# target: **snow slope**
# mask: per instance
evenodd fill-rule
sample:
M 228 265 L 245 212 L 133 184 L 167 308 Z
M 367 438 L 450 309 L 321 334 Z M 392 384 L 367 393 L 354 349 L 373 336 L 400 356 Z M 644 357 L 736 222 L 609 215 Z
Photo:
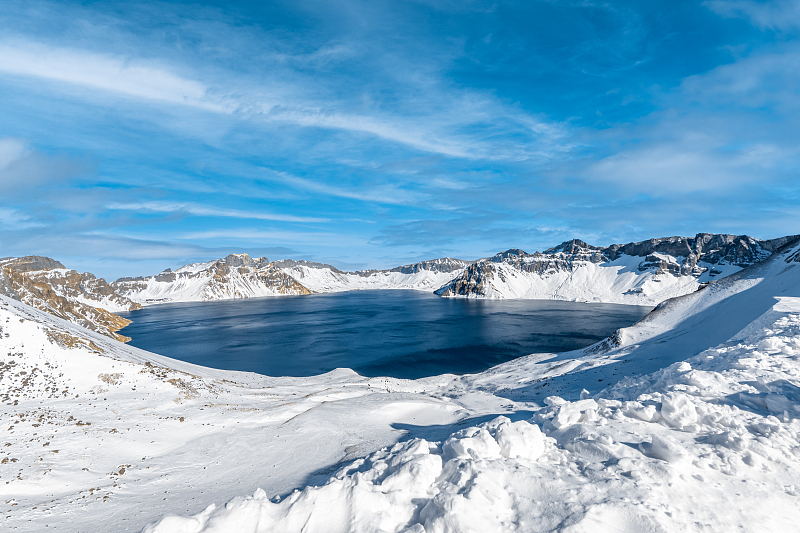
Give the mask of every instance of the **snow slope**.
M 800 244 L 794 243 L 760 264 L 663 305 L 641 322 L 592 347 L 574 353 L 530 355 L 475 375 L 438 377 L 412 381 L 362 378 L 345 369 L 312 378 L 277 378 L 204 369 L 130 348 L 0 296 L 2 420 L 10 421 L 0 453 L 0 508 L 7 531 L 43 531 L 47 525 L 60 531 L 237 532 L 559 532 L 799 531 L 800 511 Z
M 297 486 L 329 477 L 326 468 L 396 442 L 400 433 L 391 425 L 402 423 L 450 423 L 462 416 L 459 405 L 418 393 L 420 385 L 395 379 L 366 379 L 346 369 L 311 378 L 277 378 L 204 368 L 159 356 L 117 342 L 0 295 L 0 432 L 0 517 L 3 531 L 137 531 L 169 510 L 195 511 L 232 493 L 264 487 L 275 493 L 287 493 Z
M 472 262 L 449 258 L 443 258 L 404 266 L 388 270 L 371 270 L 352 272 L 343 272 L 328 265 L 298 261 L 282 261 L 276 262 L 284 272 L 300 282 L 314 292 L 339 292 L 353 290 L 395 289 L 434 290 L 449 282 Z
M 470 266 L 451 282 L 436 291 L 439 295 L 449 297 L 548 299 L 578 301 L 620 303 L 636 305 L 655 305 L 667 299 L 693 292 L 704 283 L 729 275 L 766 258 L 791 238 L 787 237 L 764 241 L 745 236 L 699 234 L 693 238 L 673 237 L 599 248 L 578 240 L 569 241 L 542 253 L 528 254 L 520 250 L 509 250 Z

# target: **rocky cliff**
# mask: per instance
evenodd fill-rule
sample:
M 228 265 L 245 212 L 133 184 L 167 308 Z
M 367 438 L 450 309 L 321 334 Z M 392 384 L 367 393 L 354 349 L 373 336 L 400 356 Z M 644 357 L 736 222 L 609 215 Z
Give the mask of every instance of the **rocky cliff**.
M 511 249 L 469 266 L 457 277 L 435 292 L 446 297 L 559 299 L 564 300 L 614 302 L 647 305 L 654 305 L 668 298 L 692 292 L 710 280 L 726 276 L 765 259 L 794 237 L 761 240 L 746 236 L 701 233 L 693 237 L 669 237 L 603 247 L 593 246 L 575 238 L 543 252 L 530 254 L 518 249 Z
M 120 341 L 125 342 L 131 339 L 115 333 L 131 322 L 113 312 L 140 309 L 140 305 L 120 295 L 103 279 L 88 273 L 79 273 L 74 270 L 66 269 L 63 264 L 50 258 L 37 256 L 28 256 L 19 258 L 0 258 L 0 293 L 13 298 L 26 304 Z

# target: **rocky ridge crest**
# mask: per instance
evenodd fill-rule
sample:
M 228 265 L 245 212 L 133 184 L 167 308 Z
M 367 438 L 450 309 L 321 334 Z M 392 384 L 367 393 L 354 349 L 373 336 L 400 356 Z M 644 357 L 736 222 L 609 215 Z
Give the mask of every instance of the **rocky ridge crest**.
M 482 297 L 492 296 L 493 284 L 500 285 L 508 281 L 509 276 L 518 273 L 545 279 L 561 274 L 570 275 L 589 264 L 598 265 L 608 264 L 624 258 L 642 258 L 634 268 L 638 274 L 649 274 L 653 281 L 660 281 L 659 276 L 688 277 L 698 278 L 705 274 L 708 279 L 723 273 L 723 267 L 734 267 L 740 269 L 764 260 L 776 250 L 796 237 L 790 236 L 767 240 L 760 240 L 744 235 L 699 233 L 694 237 L 666 237 L 625 244 L 615 244 L 605 247 L 592 246 L 579 239 L 570 240 L 543 252 L 527 253 L 518 249 L 511 249 L 479 261 L 469 266 L 458 276 L 435 292 L 444 297 L 457 296 Z
M 38 256 L 28 256 L 19 258 L 0 258 L 0 293 L 58 317 L 80 325 L 94 331 L 126 343 L 131 338 L 115 333 L 131 322 L 113 312 L 141 309 L 141 305 L 120 295 L 103 279 L 88 273 L 79 273 L 75 270 L 67 269 L 59 262 L 50 258 Z

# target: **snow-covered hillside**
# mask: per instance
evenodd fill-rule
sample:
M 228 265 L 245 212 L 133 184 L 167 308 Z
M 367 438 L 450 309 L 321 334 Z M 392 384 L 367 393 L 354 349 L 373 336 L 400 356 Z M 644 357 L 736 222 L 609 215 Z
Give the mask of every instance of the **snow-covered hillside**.
M 297 281 L 269 263 L 267 258 L 252 258 L 246 254 L 231 254 L 225 258 L 204 263 L 197 263 L 184 266 L 175 271 L 167 270 L 155 276 L 131 278 L 122 278 L 112 283 L 115 290 L 125 296 L 144 305 L 169 302 L 179 302 L 202 301 L 282 295 L 292 295 L 309 294 L 309 290 Z
M 432 291 L 447 283 L 473 262 L 449 258 L 442 258 L 398 267 L 388 270 L 368 270 L 352 272 L 343 272 L 329 265 L 302 261 L 283 260 L 273 263 L 313 292 L 338 292 L 352 290 L 387 289 L 411 289 Z
M 103 279 L 88 273 L 79 273 L 74 270 L 67 269 L 59 262 L 49 258 L 37 256 L 28 256 L 19 258 L 0 258 L 0 293 L 40 309 L 118 340 L 124 341 L 131 340 L 115 332 L 131 322 L 115 314 L 115 312 L 141 309 L 141 305 L 121 296 Z
M 699 234 L 693 238 L 670 237 L 602 248 L 589 245 L 579 240 L 572 240 L 541 253 L 528 254 L 515 248 L 473 264 L 436 293 L 442 296 L 453 297 L 549 299 L 643 305 L 655 305 L 667 299 L 693 292 L 702 284 L 729 275 L 764 259 L 793 237 L 786 237 L 764 241 L 745 236 Z
M 639 323 L 577 353 L 530 355 L 475 375 L 438 377 L 412 381 L 360 377 L 345 369 L 312 378 L 276 378 L 199 368 L 125 346 L 0 296 L 2 419 L 10 422 L 0 450 L 0 509 L 8 531 L 58 531 L 243 532 L 570 532 L 797 531 L 800 514 L 800 243 L 793 243 L 757 265 L 663 305 Z

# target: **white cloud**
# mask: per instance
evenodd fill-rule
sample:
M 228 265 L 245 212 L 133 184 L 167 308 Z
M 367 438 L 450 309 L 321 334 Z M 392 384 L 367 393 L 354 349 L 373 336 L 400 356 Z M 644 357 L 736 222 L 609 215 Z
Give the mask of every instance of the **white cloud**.
M 197 240 L 207 242 L 216 239 L 221 239 L 227 242 L 239 240 L 255 243 L 282 243 L 295 245 L 306 244 L 332 246 L 359 246 L 364 244 L 364 239 L 330 232 L 299 232 L 278 230 L 266 228 L 245 228 L 221 231 L 217 230 L 190 232 L 174 236 L 179 240 Z
M 751 23 L 762 29 L 774 29 L 785 30 L 800 27 L 800 3 L 796 0 L 777 0 L 766 2 L 757 2 L 750 0 L 712 0 L 705 3 L 711 10 L 725 17 L 733 18 L 733 17 L 749 19 Z
M 163 67 L 124 57 L 66 48 L 57 48 L 22 40 L 12 41 L 0 41 L 0 71 L 8 74 L 34 77 L 106 91 L 136 98 L 198 107 L 214 111 L 228 111 L 225 107 L 210 100 L 207 95 L 207 89 L 202 83 L 178 75 Z
M 32 191 L 42 192 L 38 189 L 43 185 L 52 184 L 73 178 L 87 171 L 85 163 L 63 155 L 52 155 L 40 152 L 35 149 L 24 139 L 6 137 L 0 139 L 0 191 L 6 195 L 4 199 L 8 201 L 11 193 L 21 191 L 29 195 Z
M 617 184 L 631 192 L 645 193 L 653 196 L 730 190 L 728 188 L 748 183 L 764 183 L 770 169 L 787 155 L 776 145 L 757 144 L 736 150 L 728 150 L 714 145 L 716 140 L 695 135 L 688 135 L 679 141 L 658 142 L 607 157 L 589 166 L 583 175 L 594 181 L 598 180 Z
M 0 39 L 0 73 L 42 79 L 141 100 L 195 108 L 221 114 L 234 114 L 242 120 L 260 120 L 367 134 L 422 151 L 459 158 L 504 160 L 549 159 L 567 150 L 564 126 L 535 118 L 500 104 L 494 97 L 440 85 L 443 80 L 427 79 L 419 81 L 429 95 L 427 103 L 434 111 L 421 108 L 415 103 L 413 109 L 387 111 L 366 105 L 367 112 L 341 110 L 353 108 L 353 102 L 328 95 L 320 101 L 309 88 L 317 83 L 290 70 L 276 70 L 257 80 L 240 78 L 196 79 L 177 73 L 176 68 L 162 61 L 50 45 L 23 39 Z M 318 51 L 324 56 L 347 53 L 347 47 L 334 46 Z M 514 133 L 514 139 L 496 140 L 497 133 Z M 281 78 L 294 80 L 283 83 Z
M 301 217 L 289 215 L 231 209 L 224 209 L 194 204 L 151 201 L 149 202 L 119 203 L 111 203 L 105 207 L 112 210 L 121 210 L 166 213 L 184 213 L 198 216 L 221 217 L 289 222 L 311 223 L 320 222 L 326 222 L 330 219 L 313 217 Z
M 23 140 L 19 139 L 6 137 L 7 138 L 0 138 L 0 170 L 4 170 L 11 166 L 14 163 L 24 158 L 30 151 L 29 144 Z
M 359 190 L 336 187 L 308 179 L 294 176 L 284 172 L 278 172 L 272 171 L 273 180 L 300 189 L 335 197 L 346 198 L 368 202 L 399 205 L 417 204 L 422 201 L 430 201 L 429 195 L 401 189 L 393 186 L 367 190 L 360 186 Z
M 37 227 L 42 227 L 45 225 L 32 220 L 31 217 L 20 211 L 15 209 L 0 207 L 0 228 L 6 230 L 19 230 Z

